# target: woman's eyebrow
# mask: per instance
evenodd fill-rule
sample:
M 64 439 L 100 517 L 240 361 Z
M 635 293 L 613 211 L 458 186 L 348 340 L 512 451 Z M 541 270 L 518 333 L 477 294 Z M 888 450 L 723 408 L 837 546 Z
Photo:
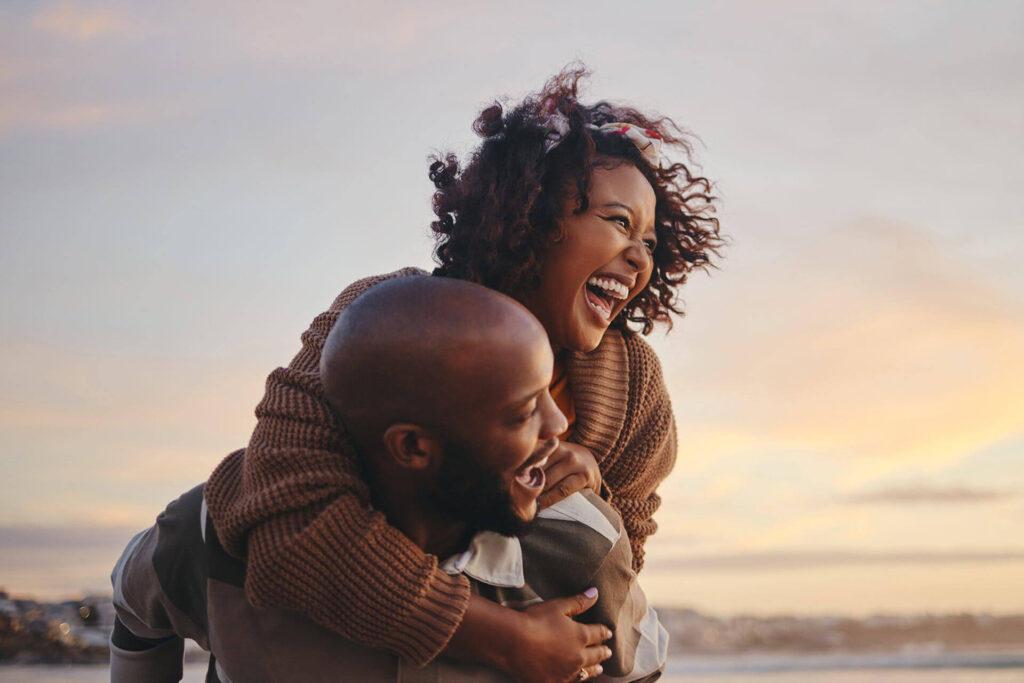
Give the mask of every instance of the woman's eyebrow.
M 607 202 L 602 205 L 603 208 L 614 207 L 622 208 L 628 212 L 630 216 L 636 218 L 632 208 L 626 204 L 616 201 L 611 202 Z

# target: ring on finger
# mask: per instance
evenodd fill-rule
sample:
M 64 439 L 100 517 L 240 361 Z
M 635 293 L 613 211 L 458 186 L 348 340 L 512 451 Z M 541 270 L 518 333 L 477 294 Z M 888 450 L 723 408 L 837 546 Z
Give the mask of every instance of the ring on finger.
M 581 669 L 577 675 L 577 681 L 584 681 L 589 678 L 589 674 L 585 668 L 581 668 Z

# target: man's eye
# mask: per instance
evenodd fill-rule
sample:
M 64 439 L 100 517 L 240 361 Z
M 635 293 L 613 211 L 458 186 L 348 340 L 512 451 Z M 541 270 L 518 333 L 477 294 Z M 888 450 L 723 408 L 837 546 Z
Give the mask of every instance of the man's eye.
M 517 417 L 516 422 L 521 423 L 525 422 L 532 418 L 537 411 L 537 405 L 535 404 L 524 413 Z

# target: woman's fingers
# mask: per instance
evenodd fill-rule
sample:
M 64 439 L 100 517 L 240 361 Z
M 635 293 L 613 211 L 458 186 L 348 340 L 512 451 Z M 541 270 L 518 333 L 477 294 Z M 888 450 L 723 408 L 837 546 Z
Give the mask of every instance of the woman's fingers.
M 587 471 L 583 466 L 571 458 L 563 458 L 558 461 L 553 463 L 549 462 L 549 464 L 545 471 L 546 480 L 545 485 L 545 491 L 551 490 L 560 482 L 571 475 L 576 474 L 582 476 L 585 482 Z
M 567 476 L 555 482 L 542 493 L 538 498 L 538 506 L 542 508 L 548 507 L 566 498 L 574 493 L 586 488 L 587 480 L 585 475 L 578 473 L 572 473 Z
M 585 650 L 584 655 L 583 667 L 594 667 L 599 666 L 606 660 L 612 656 L 612 651 L 610 647 L 603 645 L 589 647 Z
M 596 460 L 590 450 L 578 444 L 563 442 L 551 457 L 545 470 L 546 480 L 544 491 L 538 500 L 538 505 L 543 508 L 551 505 L 587 487 L 599 492 L 601 484 L 601 476 Z
M 551 599 L 526 608 L 522 613 L 530 623 L 528 631 L 531 639 L 525 656 L 514 658 L 517 663 L 515 671 L 510 671 L 517 680 L 532 683 L 566 683 L 570 681 L 588 680 L 598 675 L 598 666 L 611 654 L 611 650 L 602 643 L 612 637 L 612 630 L 601 624 L 581 624 L 572 618 L 592 608 L 598 597 L 597 588 L 591 588 L 582 593 L 562 598 Z M 585 673 L 585 677 L 581 678 L 581 672 Z
M 604 645 L 595 645 L 587 648 L 584 652 L 583 661 L 580 671 L 586 674 L 582 677 L 578 672 L 575 680 L 587 680 L 595 678 L 603 672 L 603 662 L 612 656 L 612 650 L 608 647 Z
M 571 617 L 581 614 L 587 610 L 595 604 L 598 598 L 598 589 L 592 586 L 582 593 L 562 598 L 551 599 L 543 603 L 545 609 L 553 609 L 563 615 Z M 588 645 L 593 643 L 587 641 Z
M 613 633 L 609 628 L 601 624 L 580 624 L 585 629 L 584 636 L 584 641 L 588 647 L 600 646 L 606 641 L 612 638 Z

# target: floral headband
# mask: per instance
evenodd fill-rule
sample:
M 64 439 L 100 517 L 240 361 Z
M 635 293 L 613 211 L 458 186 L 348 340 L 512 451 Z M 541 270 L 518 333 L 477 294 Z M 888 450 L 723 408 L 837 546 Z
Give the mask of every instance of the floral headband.
M 632 142 L 641 153 L 644 158 L 654 168 L 660 167 L 663 138 L 657 131 L 646 129 L 626 122 L 615 122 L 597 126 L 589 125 L 588 127 L 597 131 L 621 136 Z
M 614 122 L 597 126 L 589 123 L 586 128 L 603 133 L 622 136 L 634 144 L 648 163 L 653 167 L 658 168 L 661 162 L 661 153 L 663 138 L 657 131 L 640 127 L 633 124 L 622 122 Z M 568 121 L 564 114 L 557 110 L 553 100 L 549 100 L 546 105 L 548 112 L 548 118 L 544 123 L 548 128 L 548 134 L 545 144 L 545 151 L 548 152 L 559 144 L 570 129 Z

